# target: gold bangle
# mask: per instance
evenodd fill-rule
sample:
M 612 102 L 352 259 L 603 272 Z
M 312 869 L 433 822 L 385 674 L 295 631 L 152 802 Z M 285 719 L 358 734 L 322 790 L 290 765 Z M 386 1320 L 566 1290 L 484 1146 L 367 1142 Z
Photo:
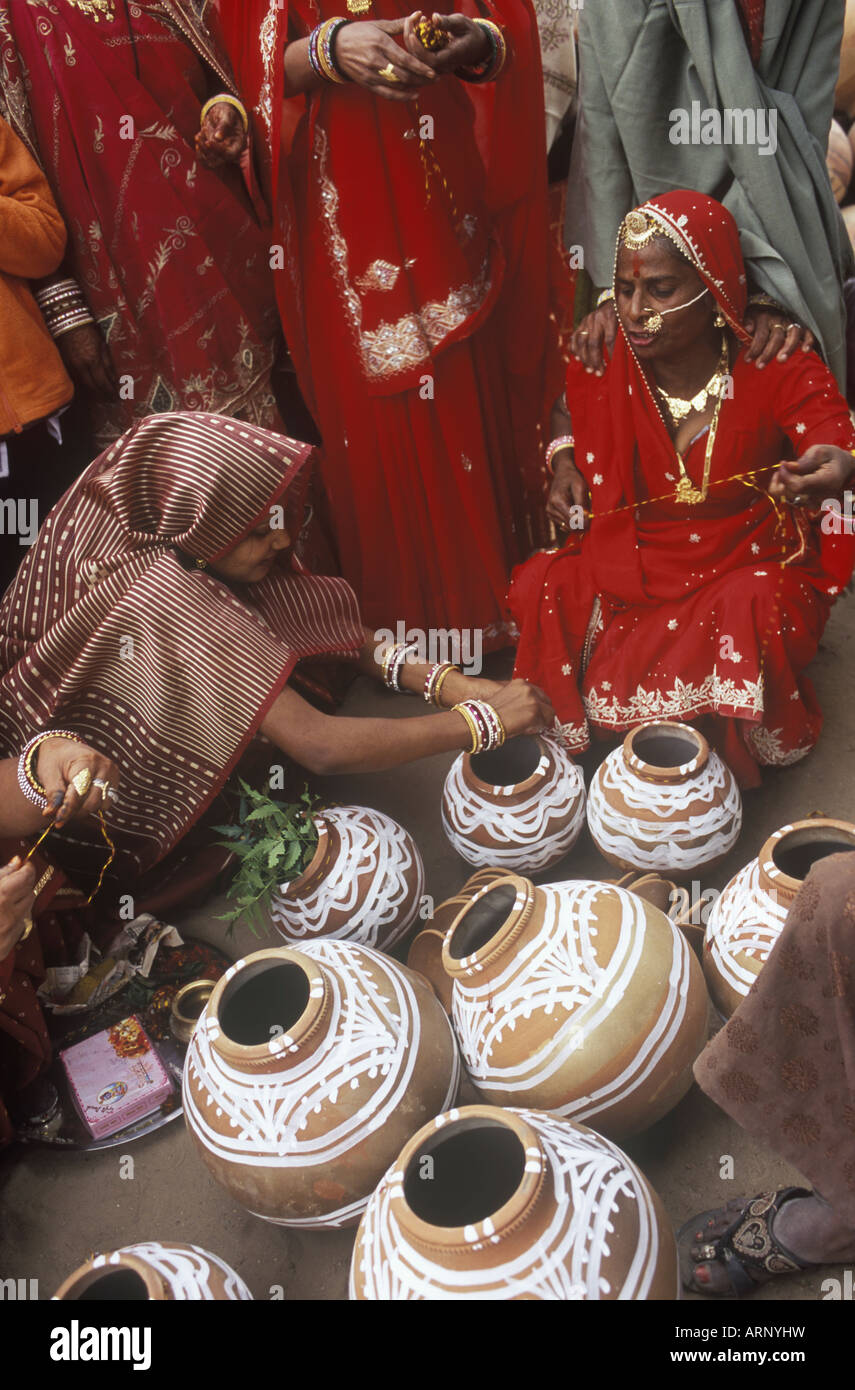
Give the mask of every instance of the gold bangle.
M 478 728 L 470 711 L 466 708 L 464 704 L 460 703 L 453 707 L 452 712 L 458 713 L 464 718 L 470 733 L 472 744 L 468 752 L 473 755 L 479 751 L 481 744 Z
M 437 708 L 441 708 L 440 700 L 441 690 L 444 683 L 448 676 L 458 669 L 453 665 L 449 665 L 438 677 L 434 687 L 432 698 L 434 704 Z
M 247 111 L 243 103 L 237 98 L 227 93 L 223 93 L 211 98 L 203 105 L 200 116 L 200 127 L 215 104 L 225 103 L 237 110 L 241 116 L 245 133 L 249 133 L 249 119 Z

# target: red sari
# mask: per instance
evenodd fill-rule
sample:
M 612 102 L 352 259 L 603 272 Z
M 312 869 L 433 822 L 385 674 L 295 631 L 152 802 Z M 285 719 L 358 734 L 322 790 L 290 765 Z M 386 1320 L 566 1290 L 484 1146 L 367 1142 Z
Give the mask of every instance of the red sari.
M 505 591 L 508 568 L 542 538 L 543 475 L 537 437 L 562 370 L 549 317 L 547 201 L 536 25 L 527 0 L 504 0 L 490 10 L 509 32 L 511 55 L 507 69 L 490 91 L 445 78 L 413 104 L 386 102 L 355 85 L 328 87 L 285 105 L 285 126 L 299 122 L 286 160 L 279 160 L 283 45 L 341 9 L 330 0 L 293 0 L 286 14 L 273 0 L 247 5 L 220 0 L 225 39 L 242 88 L 271 151 L 270 178 L 285 256 L 278 288 L 286 338 L 323 439 L 322 471 L 343 573 L 357 590 L 365 620 L 373 626 L 481 627 L 487 646 L 507 641 Z M 375 0 L 365 20 L 396 19 L 410 11 L 400 0 Z
M 116 5 L 114 17 L 98 21 L 65 0 L 23 3 L 0 3 L 0 82 L 8 118 L 44 169 L 69 231 L 68 265 L 106 339 L 122 389 L 118 400 L 95 407 L 96 436 L 102 448 L 144 414 L 191 408 L 236 416 L 273 428 L 279 423 L 269 375 L 280 339 L 269 259 L 270 234 L 260 225 L 238 168 L 212 173 L 196 157 L 194 146 L 203 101 L 211 94 L 234 85 L 189 5 L 167 0 L 157 4 Z
M 833 602 L 853 574 L 855 536 L 823 534 L 822 515 L 772 503 L 765 488 L 781 458 L 798 456 L 815 443 L 855 447 L 855 430 L 831 373 L 812 352 L 758 370 L 739 352 L 732 366 L 732 398 L 722 400 L 706 501 L 692 507 L 673 500 L 678 474 L 675 451 L 645 375 L 620 331 L 607 372 L 597 380 L 573 362 L 567 372 L 567 396 L 576 443 L 576 462 L 591 492 L 593 519 L 584 539 L 573 533 L 561 549 L 536 555 L 514 575 L 510 603 L 522 631 L 515 673 L 544 686 L 553 701 L 570 751 L 587 749 L 592 732 L 625 732 L 647 718 L 686 720 L 714 715 L 714 737 L 736 775 L 746 787 L 759 782 L 758 766 L 794 763 L 816 745 L 822 716 L 805 669 L 813 659 Z M 677 192 L 643 205 L 682 248 L 715 297 L 733 334 L 744 344 L 745 275 L 735 222 L 719 204 L 701 194 Z M 702 479 L 708 432 L 704 429 L 684 457 L 687 474 L 697 484 Z

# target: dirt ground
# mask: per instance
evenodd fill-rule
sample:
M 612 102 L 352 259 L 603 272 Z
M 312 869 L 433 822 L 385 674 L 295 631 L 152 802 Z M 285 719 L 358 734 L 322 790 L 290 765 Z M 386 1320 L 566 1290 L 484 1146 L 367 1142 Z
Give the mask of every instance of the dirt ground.
M 345 1299 L 353 1232 L 292 1232 L 248 1215 L 213 1181 L 192 1148 L 180 1119 L 129 1147 L 91 1154 L 18 1147 L 0 1156 L 0 1277 L 37 1278 L 43 1299 L 92 1252 L 146 1240 L 174 1240 L 200 1245 L 220 1255 L 240 1273 L 257 1299 Z M 773 829 L 817 811 L 855 822 L 855 716 L 855 598 L 849 597 L 834 614 L 812 674 L 826 715 L 825 732 L 816 752 L 797 766 L 768 774 L 762 789 L 746 794 L 744 828 L 738 844 L 723 867 L 703 880 L 704 887 L 719 888 L 754 855 Z M 800 1179 L 787 1165 L 753 1143 L 695 1087 L 678 1107 L 656 1127 L 625 1145 L 660 1195 L 676 1227 L 696 1212 L 735 1196 Z M 450 895 L 471 872 L 446 843 L 440 822 L 440 796 L 451 755 L 431 758 L 405 770 L 332 780 L 329 796 L 338 802 L 370 805 L 393 815 L 413 833 L 425 860 L 428 890 L 437 902 Z M 420 702 L 398 699 L 360 683 L 350 692 L 346 712 L 410 717 L 424 710 Z M 545 877 L 552 879 L 612 876 L 585 833 L 570 855 Z M 758 1300 L 814 1300 L 822 1297 L 821 1284 L 831 1271 L 818 1271 L 775 1282 L 754 1296 Z M 191 933 L 222 944 L 221 906 L 215 901 L 175 922 Z M 262 945 L 244 929 L 227 948 L 237 958 Z M 120 1159 L 126 1152 L 134 1158 L 134 1178 L 122 1179 Z M 720 1179 L 723 1155 L 733 1156 L 734 1179 Z

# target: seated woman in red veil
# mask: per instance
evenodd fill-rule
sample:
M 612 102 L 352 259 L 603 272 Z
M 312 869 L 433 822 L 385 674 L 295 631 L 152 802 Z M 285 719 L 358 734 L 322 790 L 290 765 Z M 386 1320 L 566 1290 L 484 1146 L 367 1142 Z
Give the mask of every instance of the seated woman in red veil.
M 758 370 L 745 360 L 746 277 L 735 220 L 719 203 L 699 193 L 679 191 L 651 200 L 629 214 L 618 232 L 614 292 L 620 331 L 604 376 L 592 376 L 576 361 L 568 366 L 565 397 L 553 418 L 556 436 L 548 452 L 555 474 L 547 511 L 570 535 L 559 549 L 537 554 L 514 574 L 510 603 L 521 629 L 515 673 L 543 686 L 554 704 L 570 751 L 586 750 L 592 737 L 618 734 L 652 717 L 707 724 L 708 733 L 744 787 L 759 784 L 759 765 L 784 766 L 806 756 L 819 737 L 823 717 L 806 670 L 815 654 L 832 605 L 852 576 L 855 530 L 841 497 L 854 471 L 855 428 L 830 372 L 815 353 L 806 351 Z

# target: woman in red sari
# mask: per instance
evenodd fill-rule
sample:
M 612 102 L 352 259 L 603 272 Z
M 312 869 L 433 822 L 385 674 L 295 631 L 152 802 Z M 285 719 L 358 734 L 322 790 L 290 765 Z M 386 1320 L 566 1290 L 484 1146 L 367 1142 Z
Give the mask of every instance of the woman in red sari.
M 270 150 L 269 182 L 284 255 L 277 287 L 287 342 L 323 442 L 322 471 L 341 566 L 371 627 L 482 628 L 485 647 L 506 645 L 509 631 L 504 601 L 508 568 L 545 537 L 542 507 L 546 481 L 535 444 L 563 372 L 549 315 L 547 191 L 537 29 L 528 0 L 464 1 L 460 14 L 443 19 L 451 44 L 434 55 L 421 45 L 402 0 L 367 0 L 346 9 L 330 0 L 251 0 L 250 4 L 219 0 L 224 38 L 260 139 Z M 339 13 L 344 23 L 335 36 L 336 81 L 323 81 L 310 66 L 307 35 Z M 509 56 L 494 82 L 461 81 L 463 68 L 481 63 L 491 49 L 480 19 L 498 20 Z
M 54 333 L 75 381 L 93 392 L 95 437 L 102 448 L 144 414 L 192 408 L 237 416 L 271 428 L 280 423 L 269 378 L 281 337 L 269 261 L 270 239 L 239 168 L 224 166 L 214 172 L 197 158 L 195 144 L 205 100 L 223 92 L 231 102 L 234 84 L 208 33 L 187 0 L 128 5 L 121 0 L 0 1 L 0 107 L 44 171 L 70 232 L 64 279 L 75 278 L 94 323 L 58 324 Z
M 699 193 L 680 191 L 651 200 L 625 218 L 618 240 L 614 291 L 621 332 L 601 380 L 573 361 L 567 371 L 566 406 L 554 418 L 559 436 L 550 448 L 556 467 L 548 511 L 571 535 L 563 548 L 534 556 L 514 577 L 510 601 L 522 631 L 515 672 L 541 684 L 552 698 L 570 750 L 585 750 L 592 735 L 623 732 L 651 716 L 694 722 L 708 716 L 712 738 L 744 786 L 758 784 L 758 764 L 785 765 L 805 756 L 820 736 L 821 712 L 805 670 L 814 656 L 831 607 L 852 575 L 855 537 L 837 501 L 852 474 L 855 430 L 832 376 L 814 352 L 772 362 L 759 371 L 745 361 L 745 273 L 735 221 L 719 203 Z

